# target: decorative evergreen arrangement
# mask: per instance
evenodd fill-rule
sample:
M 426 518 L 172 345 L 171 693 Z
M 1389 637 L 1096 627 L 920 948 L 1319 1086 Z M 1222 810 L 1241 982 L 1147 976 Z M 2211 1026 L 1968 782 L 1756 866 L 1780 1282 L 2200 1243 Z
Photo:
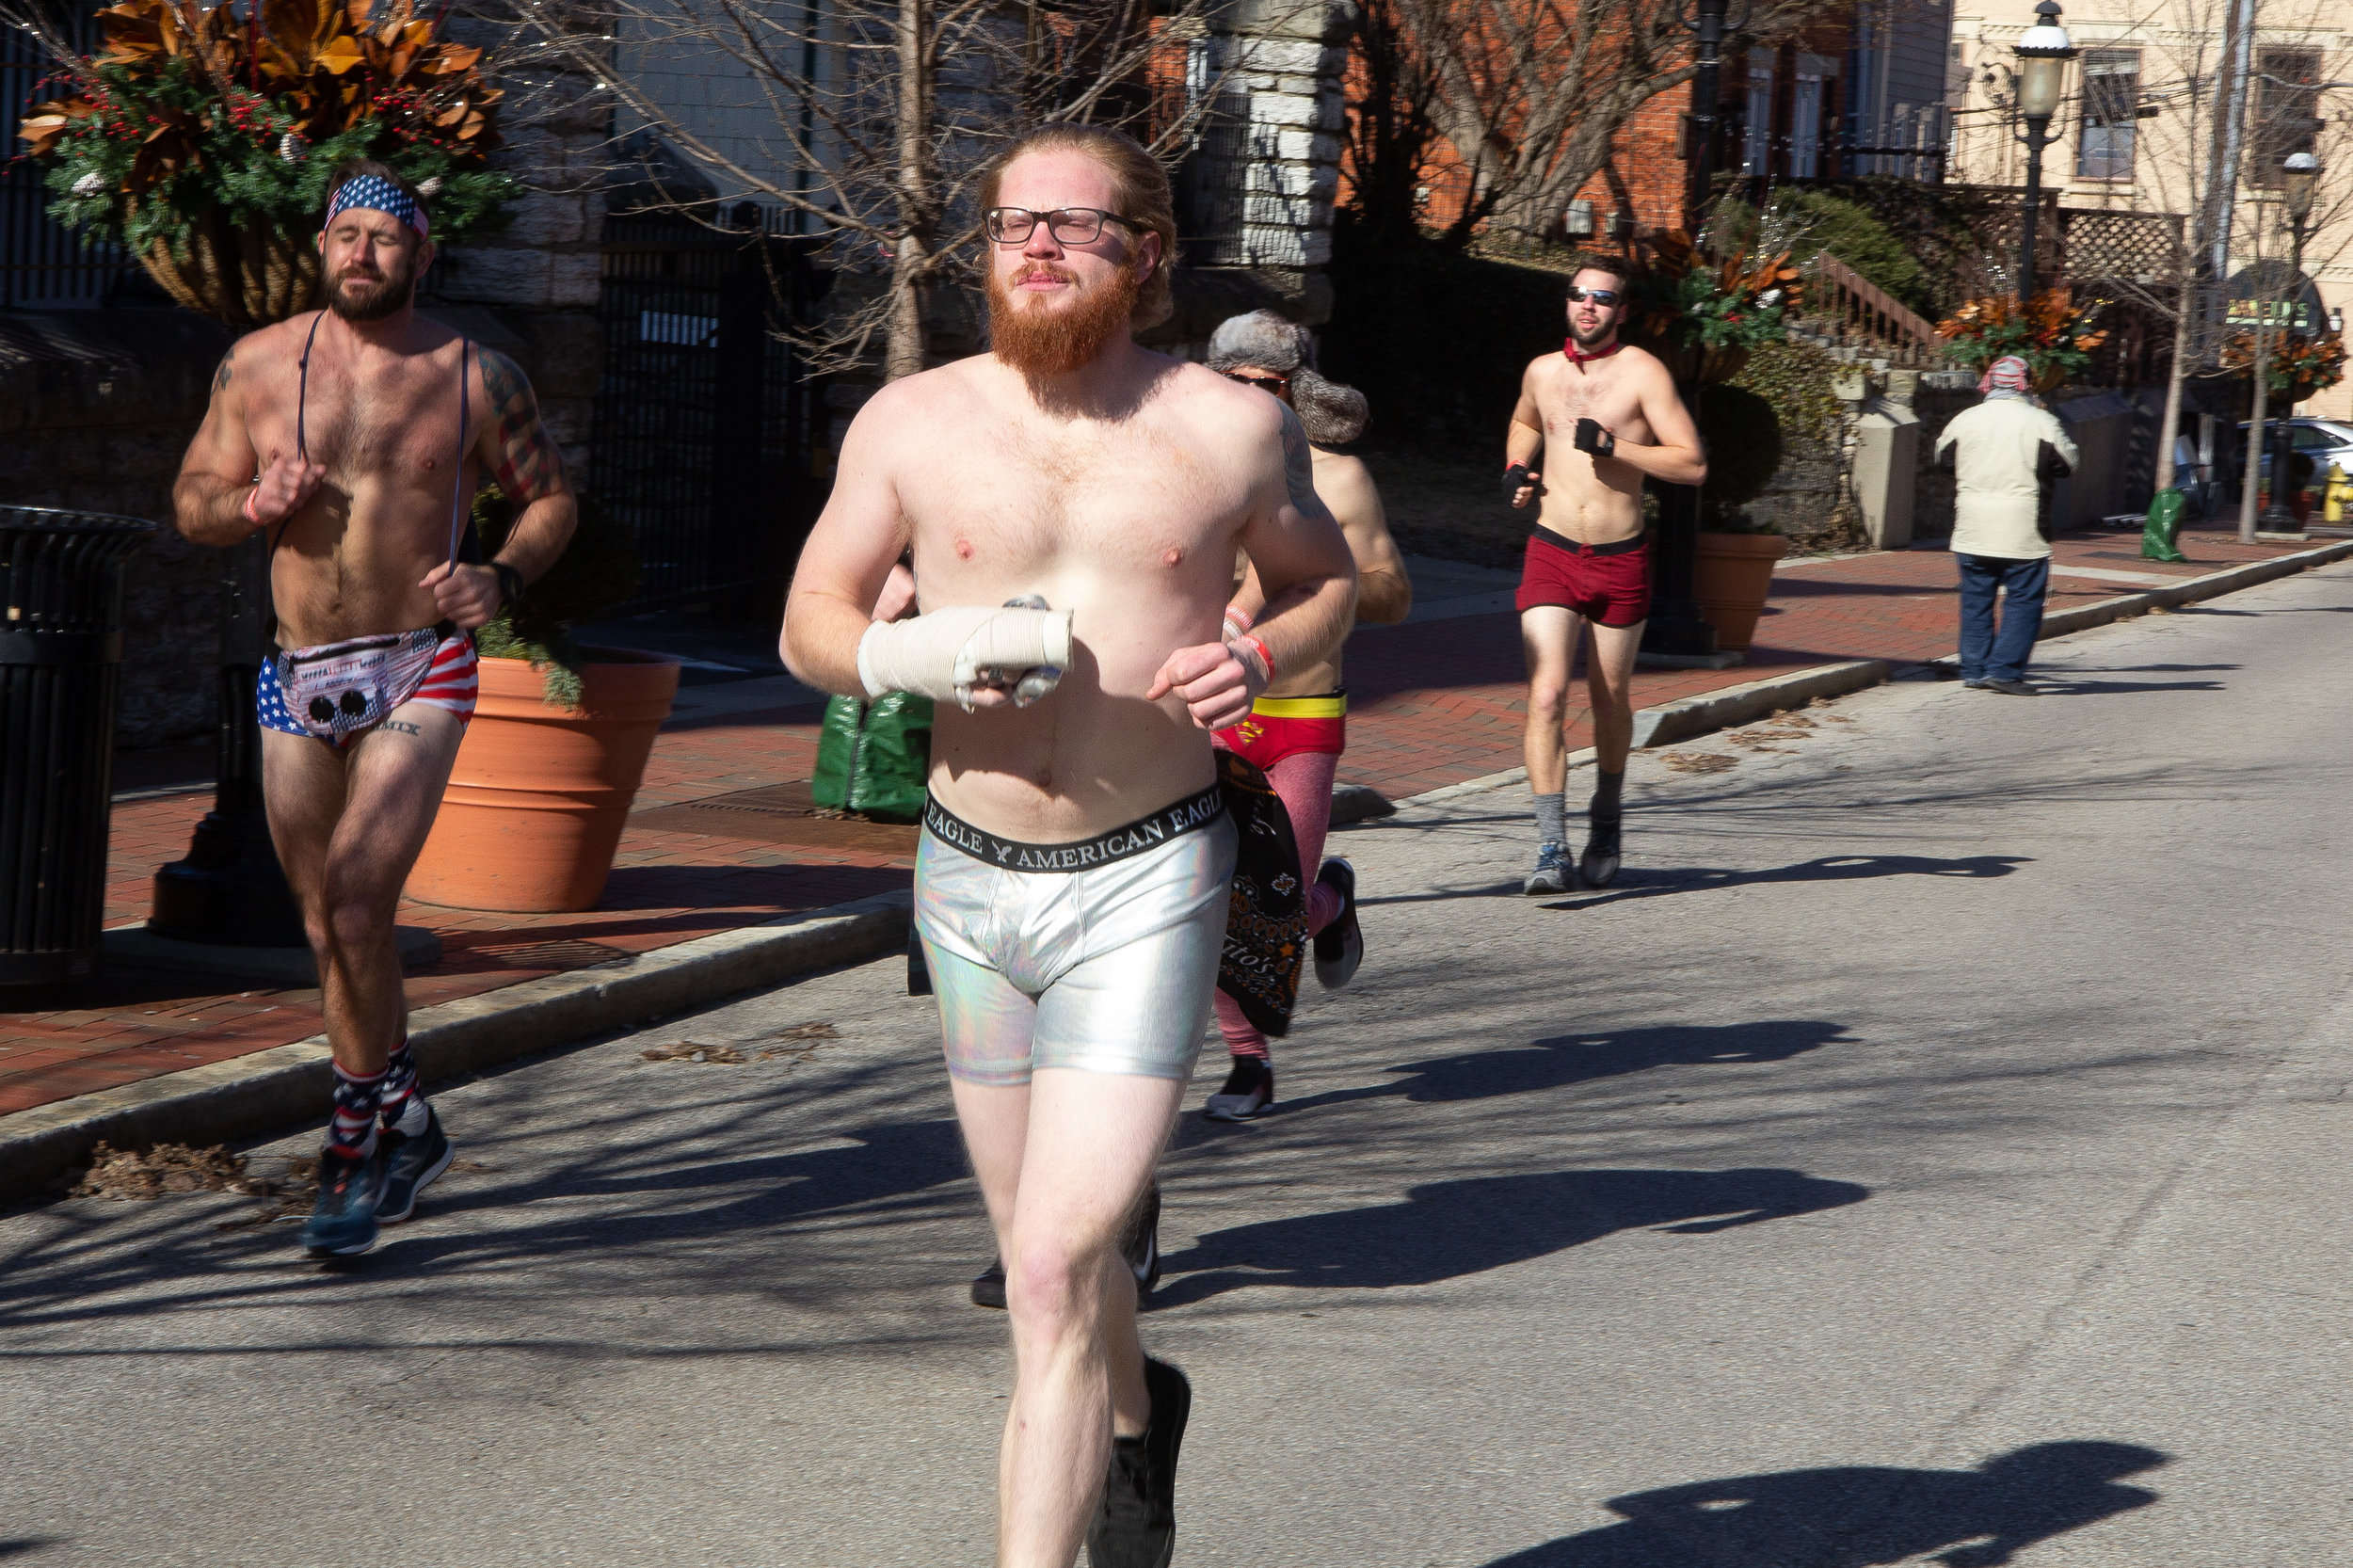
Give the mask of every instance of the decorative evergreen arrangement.
M 2345 351 L 2341 336 L 2332 332 L 2314 335 L 2291 330 L 2269 342 L 2266 351 L 2265 375 L 2267 401 L 2275 408 L 2288 408 L 2337 384 L 2345 376 Z M 2222 365 L 2251 384 L 2255 346 L 2253 333 L 2241 331 L 2224 344 L 2219 357 Z
M 2076 307 L 2069 288 L 2057 287 L 2038 292 L 2023 309 L 2012 296 L 1997 295 L 1971 301 L 1935 328 L 1938 334 L 1951 343 L 1954 357 L 1966 366 L 1981 371 L 1998 358 L 2014 355 L 2028 361 L 2035 390 L 2046 392 L 2083 374 L 2090 366 L 2093 352 L 2108 335 L 2091 325 L 2107 302 L 2100 299 Z
M 494 225 L 516 188 L 510 177 L 483 166 L 499 142 L 495 115 L 502 95 L 480 72 L 482 51 L 445 40 L 409 0 L 392 0 L 378 17 L 372 0 L 130 0 L 98 13 L 104 43 L 98 54 L 66 61 L 62 76 L 76 95 L 30 106 L 19 130 L 31 156 L 46 162 L 53 216 L 130 248 L 181 303 L 237 326 L 280 319 L 312 303 L 317 284 L 316 230 L 332 169 L 349 158 L 376 157 L 426 190 L 436 242 L 462 239 Z
M 591 499 L 581 496 L 578 526 L 564 552 L 547 573 L 475 634 L 479 652 L 484 656 L 526 660 L 542 673 L 549 706 L 576 709 L 583 698 L 582 673 L 585 659 L 574 634 L 574 626 L 629 600 L 636 593 L 642 572 L 635 541 L 625 526 Z M 494 558 L 504 543 L 517 513 L 514 504 L 494 486 L 478 492 L 471 514 L 487 559 Z
M 1721 258 L 1712 257 L 1681 230 L 1658 230 L 1650 235 L 1638 277 L 1630 282 L 1635 298 L 1627 335 L 1657 353 L 1679 382 L 1697 385 L 1720 384 L 1736 376 L 1754 348 L 1786 339 L 1785 313 L 1799 302 L 1803 283 L 1786 250 L 1762 255 L 1747 242 L 1729 240 Z

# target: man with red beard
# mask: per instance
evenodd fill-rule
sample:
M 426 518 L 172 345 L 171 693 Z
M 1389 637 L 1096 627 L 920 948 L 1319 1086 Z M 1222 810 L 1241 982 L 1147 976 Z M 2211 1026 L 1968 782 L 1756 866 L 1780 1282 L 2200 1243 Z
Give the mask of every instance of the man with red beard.
M 1223 939 L 1238 836 L 1221 806 L 1209 733 L 1241 720 L 1273 678 L 1326 658 L 1350 627 L 1355 578 L 1347 542 L 1313 489 L 1309 446 L 1297 416 L 1278 401 L 1134 344 L 1130 329 L 1165 314 L 1175 224 L 1165 171 L 1128 137 L 1097 128 L 1051 125 L 1016 138 L 982 180 L 991 352 L 891 383 L 864 407 L 844 440 L 832 498 L 805 547 L 787 608 L 782 654 L 799 678 L 838 694 L 915 691 L 940 699 L 915 900 L 961 1127 L 1001 1250 L 1016 1368 L 1000 1466 L 999 1562 L 1022 1568 L 1069 1568 L 1083 1539 L 1095 1568 L 1161 1568 L 1174 1549 L 1174 1470 L 1192 1396 L 1183 1375 L 1140 1350 L 1134 1278 L 1114 1243 L 1145 1191 L 1202 1043 Z M 1254 564 L 1268 604 L 1249 633 L 1228 644 L 1222 627 L 1238 547 Z M 870 618 L 891 566 L 910 544 L 922 615 L 892 624 Z
M 320 1194 L 302 1239 L 313 1255 L 357 1255 L 375 1245 L 380 1224 L 409 1218 L 419 1191 L 449 1166 L 453 1147 L 419 1090 L 392 920 L 402 887 L 435 818 L 477 690 L 472 634 L 563 552 L 577 513 L 527 381 L 512 361 L 415 312 L 414 286 L 435 257 L 423 197 L 388 167 L 357 161 L 336 170 L 320 243 L 328 308 L 243 337 L 219 365 L 209 408 L 174 487 L 177 526 L 191 541 L 224 548 L 268 529 L 279 648 L 258 681 L 266 808 L 275 843 L 316 956 L 335 1078 L 334 1114 L 320 1164 Z M 484 474 L 493 474 L 519 512 L 498 560 L 483 565 L 467 519 Z

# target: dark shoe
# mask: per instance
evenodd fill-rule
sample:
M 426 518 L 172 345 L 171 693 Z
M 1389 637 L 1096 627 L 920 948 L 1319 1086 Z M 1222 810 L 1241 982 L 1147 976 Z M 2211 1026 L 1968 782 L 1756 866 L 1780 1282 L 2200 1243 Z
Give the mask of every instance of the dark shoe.
M 1341 896 L 1341 910 L 1313 939 L 1315 975 L 1324 989 L 1338 989 L 1348 984 L 1361 965 L 1365 946 L 1357 918 L 1354 872 L 1351 863 L 1343 857 L 1334 857 L 1323 862 L 1318 882 L 1335 888 Z
M 1622 817 L 1615 815 L 1604 816 L 1589 813 L 1589 838 L 1578 865 L 1579 876 L 1586 887 L 1595 888 L 1606 888 L 1613 881 L 1620 868 Z
M 1528 896 L 1568 892 L 1574 874 L 1562 845 L 1552 841 L 1540 845 L 1536 866 L 1525 881 L 1523 890 Z
M 1960 682 L 1964 689 L 1981 689 L 1986 685 L 1986 681 L 1981 678 L 1965 678 Z
M 1981 684 L 1984 689 L 2016 696 L 2037 696 L 2041 695 L 2038 688 L 2022 680 L 1999 680 L 1988 679 Z
M 1158 1226 L 1162 1204 L 1156 1178 L 1148 1188 L 1144 1202 L 1119 1241 L 1119 1249 L 1135 1280 L 1140 1304 L 1155 1289 L 1161 1277 L 1162 1266 L 1158 1241 Z
M 1101 1504 L 1086 1539 L 1090 1568 L 1167 1568 L 1173 1558 L 1175 1531 L 1174 1495 L 1178 1454 L 1192 1402 L 1190 1384 L 1178 1368 L 1146 1357 L 1145 1379 L 1151 1400 L 1149 1425 L 1140 1439 L 1115 1440 Z
M 401 1223 L 411 1217 L 418 1193 L 446 1171 L 454 1159 L 454 1147 L 428 1104 L 426 1128 L 419 1134 L 406 1135 L 388 1129 L 378 1135 L 386 1156 L 387 1171 L 383 1194 L 377 1209 L 377 1219 L 384 1224 Z
M 996 1258 L 984 1272 L 972 1280 L 969 1291 L 970 1299 L 974 1305 L 999 1310 L 1006 1310 L 1006 1277 L 1001 1258 Z
M 378 1146 L 366 1157 L 355 1157 L 323 1150 L 319 1162 L 319 1192 L 312 1213 L 301 1231 L 301 1244 L 313 1256 L 358 1256 L 372 1249 L 378 1237 L 378 1211 L 386 1178 L 386 1154 L 379 1140 Z
M 1203 1113 L 1209 1119 L 1239 1123 L 1265 1113 L 1273 1102 L 1273 1078 L 1270 1064 L 1265 1058 L 1233 1055 L 1230 1075 L 1219 1092 L 1208 1097 Z

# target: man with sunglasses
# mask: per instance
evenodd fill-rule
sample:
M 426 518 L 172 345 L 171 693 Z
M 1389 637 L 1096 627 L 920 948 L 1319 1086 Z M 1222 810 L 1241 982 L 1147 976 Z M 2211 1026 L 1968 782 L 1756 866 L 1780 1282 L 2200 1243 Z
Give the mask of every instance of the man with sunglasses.
M 1049 124 L 1015 138 L 981 180 L 991 351 L 888 384 L 863 407 L 843 441 L 833 492 L 803 552 L 787 607 L 782 655 L 803 680 L 843 695 L 908 690 L 938 698 L 914 913 L 941 1014 L 952 1098 L 1004 1262 L 1016 1376 L 1001 1448 L 998 1561 L 1021 1568 L 1069 1568 L 1083 1542 L 1094 1568 L 1164 1568 L 1173 1550 L 1175 1466 L 1193 1396 L 1181 1372 L 1142 1354 L 1135 1281 L 1115 1242 L 1146 1190 L 1204 1038 L 1239 838 L 1222 805 L 1209 734 L 1241 720 L 1270 681 L 1325 658 L 1348 631 L 1356 584 L 1346 540 L 1313 488 L 1308 443 L 1296 416 L 1279 401 L 1136 345 L 1131 331 L 1165 316 L 1176 226 L 1166 172 L 1129 138 L 1101 128 Z M 1266 612 L 1241 639 L 1222 635 L 1237 548 L 1247 554 L 1268 594 Z M 921 615 L 887 624 L 870 617 L 892 565 L 910 545 Z
M 1686 486 L 1702 484 L 1707 469 L 1699 436 L 1665 366 L 1647 351 L 1619 343 L 1628 275 L 1620 264 L 1595 260 L 1576 271 L 1567 293 L 1568 337 L 1562 349 L 1529 363 L 1507 437 L 1503 495 L 1515 509 L 1538 503 L 1516 601 L 1530 680 L 1524 752 L 1538 828 L 1539 856 L 1523 888 L 1530 895 L 1566 892 L 1577 882 L 1604 888 L 1617 875 L 1621 855 L 1622 790 L 1632 736 L 1631 679 L 1650 603 L 1650 562 L 1641 506 L 1645 477 Z M 1593 632 L 1585 661 L 1598 768 L 1583 855 L 1575 867 L 1566 854 L 1564 728 L 1577 642 L 1589 623 Z

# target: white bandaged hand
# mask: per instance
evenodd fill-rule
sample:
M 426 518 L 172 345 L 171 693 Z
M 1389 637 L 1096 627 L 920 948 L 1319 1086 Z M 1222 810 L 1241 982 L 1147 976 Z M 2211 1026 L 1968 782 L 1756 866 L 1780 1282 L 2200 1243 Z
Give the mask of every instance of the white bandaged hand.
M 1073 613 L 1019 607 L 947 606 L 902 621 L 871 624 L 858 645 L 857 668 L 870 697 L 895 690 L 954 702 L 970 712 L 972 691 L 981 687 L 1011 688 L 1016 705 L 1024 706 L 1048 693 L 1071 661 Z

